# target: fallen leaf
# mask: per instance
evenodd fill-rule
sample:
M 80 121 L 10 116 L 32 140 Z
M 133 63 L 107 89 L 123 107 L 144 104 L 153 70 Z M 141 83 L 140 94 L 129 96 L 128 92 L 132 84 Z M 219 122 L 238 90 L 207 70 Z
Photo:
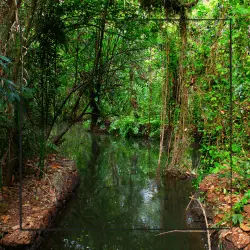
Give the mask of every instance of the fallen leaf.
M 219 197 L 219 199 L 222 203 L 223 202 L 225 201 L 224 197 L 225 196 L 221 194 Z
M 250 224 L 242 223 L 241 222 L 240 227 L 243 231 L 249 232 L 250 230 Z
M 222 214 L 217 214 L 214 218 L 214 222 L 217 223 L 221 221 L 221 219 L 225 216 Z
M 232 234 L 231 230 L 227 230 L 223 229 L 222 231 L 221 229 L 221 232 L 219 236 L 220 239 L 224 238 L 228 235 Z
M 232 241 L 234 245 L 238 248 L 243 248 L 247 246 L 250 242 L 250 236 L 248 236 L 248 234 L 244 232 L 239 228 L 233 228 L 232 231 Z
M 244 208 L 243 208 L 246 213 L 247 213 L 248 217 L 250 217 L 250 204 L 246 205 L 245 204 Z
M 8 219 L 9 221 L 10 216 L 8 215 L 5 215 L 1 216 L 1 218 L 3 222 L 3 223 L 7 223 Z
M 49 166 L 54 169 L 62 168 L 63 167 L 57 164 L 53 164 Z
M 224 199 L 227 203 L 231 204 L 231 197 L 229 196 L 225 196 Z
M 12 227 L 13 231 L 14 230 L 21 228 L 20 227 L 19 223 L 18 225 Z

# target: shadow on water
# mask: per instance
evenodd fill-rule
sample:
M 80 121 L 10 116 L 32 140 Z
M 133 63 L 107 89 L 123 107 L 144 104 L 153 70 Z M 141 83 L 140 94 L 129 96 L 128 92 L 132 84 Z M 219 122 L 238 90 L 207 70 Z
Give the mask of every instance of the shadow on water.
M 75 229 L 71 231 L 64 231 L 52 232 L 40 248 L 44 250 L 70 249 L 117 250 L 195 250 L 205 249 L 201 233 L 178 233 L 161 236 L 155 235 L 168 230 L 188 228 L 185 219 L 185 209 L 188 203 L 192 188 L 191 181 L 180 181 L 169 178 L 164 179 L 161 186 L 157 187 L 155 180 L 155 174 L 158 156 L 158 143 L 148 144 L 141 140 L 130 140 L 120 139 L 109 136 L 88 134 L 79 129 L 73 129 L 62 148 L 63 153 L 73 158 L 77 163 L 81 178 L 81 183 L 74 198 L 67 204 L 65 209 L 60 215 L 56 223 L 56 228 Z

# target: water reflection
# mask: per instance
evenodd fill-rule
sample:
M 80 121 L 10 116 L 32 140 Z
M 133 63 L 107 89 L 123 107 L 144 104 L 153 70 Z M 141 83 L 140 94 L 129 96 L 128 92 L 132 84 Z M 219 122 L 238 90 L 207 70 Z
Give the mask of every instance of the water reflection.
M 97 136 L 84 133 L 78 129 L 74 129 L 61 149 L 76 160 L 81 176 L 81 182 L 75 198 L 67 204 L 66 208 L 58 219 L 56 227 L 78 229 L 73 231 L 61 231 L 52 233 L 40 249 L 63 249 L 76 249 L 111 250 L 115 249 L 124 250 L 156 249 L 183 250 L 200 250 L 205 248 L 200 234 L 183 233 L 160 236 L 155 235 L 166 230 L 187 228 L 184 211 L 187 204 L 192 187 L 190 181 L 177 181 L 173 179 L 165 178 L 162 182 L 161 187 L 157 186 L 154 177 L 158 154 L 158 144 L 151 143 L 150 145 L 142 141 L 125 140 L 106 136 Z

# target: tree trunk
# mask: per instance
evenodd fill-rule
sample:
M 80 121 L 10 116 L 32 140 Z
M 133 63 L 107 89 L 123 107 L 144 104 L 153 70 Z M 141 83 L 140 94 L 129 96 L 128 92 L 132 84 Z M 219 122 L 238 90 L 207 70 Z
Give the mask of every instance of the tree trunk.
M 105 31 L 107 12 L 108 14 L 108 7 L 109 1 L 106 1 L 105 7 L 102 16 L 101 23 L 101 27 L 99 32 L 97 32 L 96 47 L 96 54 L 93 72 L 92 81 L 93 82 L 91 90 L 90 99 L 90 105 L 92 109 L 91 124 L 91 129 L 92 131 L 96 129 L 97 125 L 98 118 L 100 117 L 99 101 L 101 85 L 103 76 L 103 72 L 102 67 L 103 67 L 102 63 L 102 59 L 103 43 Z
M 165 131 L 166 123 L 167 101 L 168 90 L 169 82 L 169 76 L 170 78 L 169 69 L 169 59 L 170 61 L 169 55 L 170 49 L 169 45 L 169 41 L 167 41 L 166 44 L 166 66 L 165 81 L 162 88 L 162 103 L 161 122 L 160 141 L 160 147 L 158 161 L 157 175 L 159 178 L 160 174 L 160 167 L 162 154 L 163 150 L 164 140 Z

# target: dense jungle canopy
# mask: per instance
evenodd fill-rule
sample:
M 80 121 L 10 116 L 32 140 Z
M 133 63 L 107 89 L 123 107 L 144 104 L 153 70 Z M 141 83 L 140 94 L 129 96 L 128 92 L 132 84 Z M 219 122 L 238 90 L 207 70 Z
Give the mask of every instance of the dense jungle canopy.
M 55 1 L 47 0 L 1 0 L 0 5 L 0 137 L 1 187 L 19 178 L 18 169 L 20 151 L 22 147 L 22 161 L 39 156 L 39 168 L 43 171 L 45 155 L 55 150 L 63 142 L 64 136 L 74 125 L 79 124 L 93 132 L 103 132 L 127 137 L 131 136 L 159 140 L 159 174 L 166 168 L 189 169 L 193 167 L 185 160 L 190 146 L 198 144 L 201 155 L 199 169 L 194 169 L 198 174 L 198 183 L 207 173 L 213 173 L 227 167 L 232 163 L 233 169 L 240 177 L 235 184 L 238 192 L 247 192 L 247 186 L 242 180 L 249 177 L 249 126 L 248 114 L 249 110 L 249 8 L 247 0 L 164 0 L 59 0 Z M 160 168 L 163 153 L 168 155 L 164 169 Z

